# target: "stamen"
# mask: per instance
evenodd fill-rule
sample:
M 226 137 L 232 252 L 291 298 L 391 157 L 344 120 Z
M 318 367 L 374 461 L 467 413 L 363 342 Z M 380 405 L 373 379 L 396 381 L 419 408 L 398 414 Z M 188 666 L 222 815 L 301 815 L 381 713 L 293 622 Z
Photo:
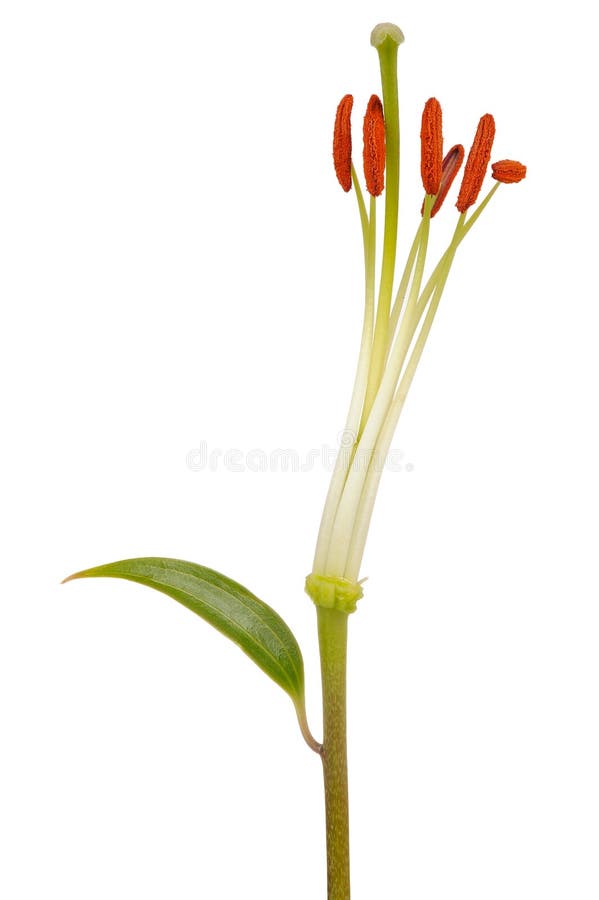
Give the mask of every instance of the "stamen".
M 456 205 L 459 211 L 463 213 L 475 203 L 483 183 L 489 161 L 495 133 L 495 123 L 492 114 L 486 114 L 480 119 L 477 130 L 466 164 L 458 198 Z
M 384 188 L 385 152 L 385 127 L 382 102 L 377 95 L 372 95 L 369 101 L 364 119 L 363 132 L 364 145 L 363 154 L 364 170 L 367 190 L 373 196 L 379 196 Z
M 442 174 L 443 152 L 442 119 L 442 112 L 440 104 L 435 97 L 428 99 L 423 109 L 420 138 L 421 136 L 421 174 L 425 192 L 430 195 L 436 195 L 439 190 Z
M 333 147 L 333 156 L 336 175 L 344 191 L 348 193 L 352 186 L 351 167 L 352 142 L 351 135 L 351 113 L 353 105 L 353 95 L 347 94 L 342 99 L 337 107 L 334 130 Z
M 516 183 L 520 181 L 526 176 L 527 170 L 526 166 L 519 162 L 514 160 L 502 160 L 492 164 L 492 177 L 496 180 L 503 183 Z
M 441 181 L 437 195 L 430 214 L 433 218 L 441 207 L 451 186 L 461 167 L 465 154 L 464 148 L 460 143 L 452 147 L 443 159 Z

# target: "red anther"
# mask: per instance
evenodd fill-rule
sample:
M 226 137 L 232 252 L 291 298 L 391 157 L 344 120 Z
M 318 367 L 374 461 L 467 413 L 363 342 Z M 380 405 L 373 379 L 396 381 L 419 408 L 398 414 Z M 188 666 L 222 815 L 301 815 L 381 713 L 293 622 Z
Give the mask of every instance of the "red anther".
M 384 188 L 384 176 L 386 152 L 385 145 L 385 127 L 382 102 L 377 95 L 372 95 L 369 101 L 364 119 L 363 132 L 364 141 L 363 160 L 367 191 L 374 196 L 379 196 Z
M 502 160 L 491 164 L 492 176 L 495 180 L 504 183 L 516 183 L 520 181 L 526 176 L 527 170 L 526 166 L 519 162 L 514 160 Z
M 442 111 L 439 101 L 434 97 L 427 100 L 423 111 L 420 138 L 421 136 L 421 174 L 425 192 L 430 195 L 436 195 L 440 187 L 442 175 L 443 151 L 442 120 Z
M 351 156 L 352 150 L 351 127 L 351 113 L 353 105 L 353 95 L 347 94 L 342 99 L 337 108 L 334 130 L 333 147 L 333 156 L 336 175 L 344 191 L 348 192 L 352 187 L 351 170 Z
M 492 114 L 486 114 L 480 119 L 474 140 L 467 160 L 456 206 L 462 214 L 475 203 L 483 183 L 489 161 L 495 133 L 495 123 Z

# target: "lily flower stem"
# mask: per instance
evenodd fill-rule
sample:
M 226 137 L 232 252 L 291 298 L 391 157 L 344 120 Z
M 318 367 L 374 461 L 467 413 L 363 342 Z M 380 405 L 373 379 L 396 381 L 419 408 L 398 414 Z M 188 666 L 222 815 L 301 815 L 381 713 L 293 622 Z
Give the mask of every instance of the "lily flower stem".
M 465 157 L 463 145 L 455 144 L 443 158 L 442 112 L 435 97 L 425 103 L 421 132 L 421 173 L 425 195 L 421 216 L 396 293 L 394 289 L 398 236 L 399 188 L 399 129 L 397 51 L 404 38 L 399 28 L 383 22 L 372 31 L 371 40 L 379 55 L 383 100 L 372 94 L 364 118 L 364 172 L 370 203 L 368 208 L 351 160 L 351 132 L 349 118 L 354 97 L 345 94 L 337 110 L 333 147 L 335 170 L 344 192 L 355 187 L 363 237 L 365 269 L 365 307 L 359 358 L 346 424 L 321 521 L 312 573 L 306 579 L 306 591 L 316 604 L 322 683 L 323 740 L 320 746 L 308 730 L 302 698 L 297 713 L 307 743 L 320 754 L 323 766 L 325 802 L 328 900 L 350 900 L 350 862 L 346 703 L 347 620 L 362 595 L 360 570 L 380 479 L 398 421 L 432 327 L 457 249 L 501 184 L 518 182 L 526 175 L 526 167 L 514 160 L 502 160 L 491 165 L 497 183 L 469 217 L 483 184 L 495 132 L 494 118 L 488 113 L 481 118 L 467 161 L 456 205 L 460 213 L 451 241 L 430 274 L 425 278 L 431 216 L 438 212 Z M 384 222 L 377 295 L 376 198 L 385 190 Z
M 349 811 L 346 724 L 346 686 L 347 626 L 348 614 L 342 611 L 318 607 L 317 612 L 322 684 L 323 718 L 323 742 L 321 754 L 323 766 L 326 822 L 327 871 L 328 900 L 350 900 Z

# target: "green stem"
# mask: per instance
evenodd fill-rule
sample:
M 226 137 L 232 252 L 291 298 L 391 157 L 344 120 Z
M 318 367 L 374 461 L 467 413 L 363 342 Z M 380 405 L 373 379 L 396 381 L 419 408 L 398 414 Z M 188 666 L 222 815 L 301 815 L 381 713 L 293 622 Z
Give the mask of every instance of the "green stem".
M 323 707 L 323 744 L 321 753 L 323 765 L 325 796 L 328 900 L 350 900 L 350 862 L 347 751 L 346 740 L 346 662 L 348 613 L 336 610 L 317 607 L 322 685 Z

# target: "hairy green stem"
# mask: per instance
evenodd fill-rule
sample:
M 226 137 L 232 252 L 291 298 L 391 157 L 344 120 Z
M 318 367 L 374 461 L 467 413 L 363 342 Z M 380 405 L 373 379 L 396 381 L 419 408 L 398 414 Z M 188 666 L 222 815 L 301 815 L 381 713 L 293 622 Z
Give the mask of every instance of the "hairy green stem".
M 348 613 L 336 610 L 317 607 L 322 684 L 323 710 L 323 744 L 321 753 L 323 765 L 325 797 L 328 900 L 350 900 L 350 865 L 348 787 L 346 728 L 346 662 Z

